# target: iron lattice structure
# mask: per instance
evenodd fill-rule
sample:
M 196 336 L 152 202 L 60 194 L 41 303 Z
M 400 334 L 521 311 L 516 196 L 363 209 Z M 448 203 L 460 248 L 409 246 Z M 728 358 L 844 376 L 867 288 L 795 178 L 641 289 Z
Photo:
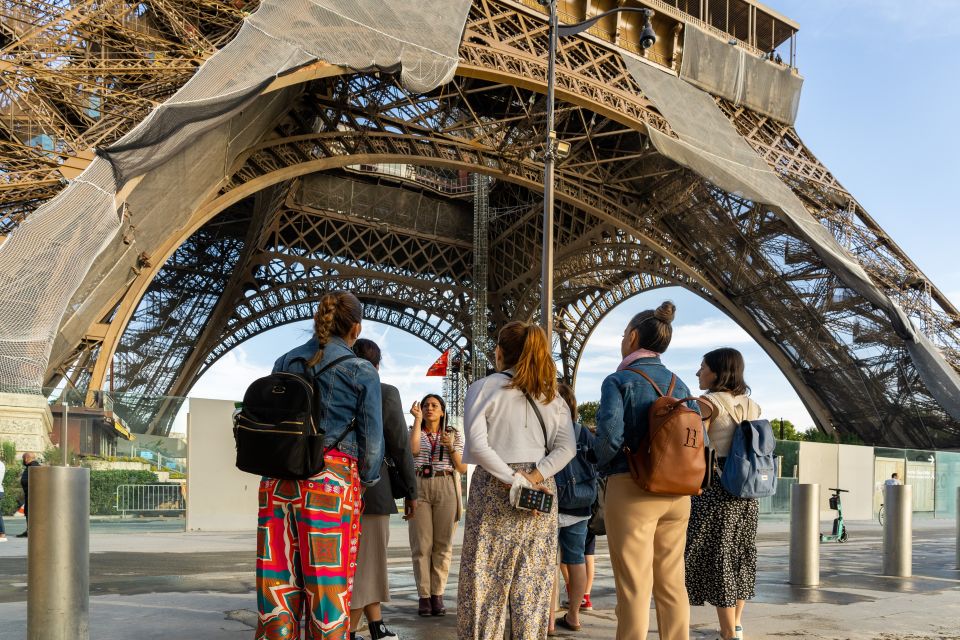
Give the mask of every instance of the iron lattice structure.
M 251 148 L 209 208 L 216 212 L 196 232 L 167 240 L 171 257 L 160 265 L 144 254 L 135 277 L 150 286 L 119 291 L 84 338 L 50 365 L 47 383 L 114 391 L 117 408 L 137 430 L 166 431 L 175 401 L 224 353 L 266 329 L 309 318 L 322 292 L 349 287 L 364 301 L 366 317 L 412 333 L 439 350 L 456 347 L 472 358 L 474 342 L 509 320 L 534 318 L 538 308 L 547 36 L 544 16 L 535 1 L 474 0 L 460 49 L 460 64 L 454 81 L 426 94 L 410 94 L 389 73 L 343 73 L 305 82 L 270 134 Z M 960 426 L 932 399 L 886 318 L 827 269 L 814 250 L 766 207 L 720 190 L 655 152 L 645 133 L 651 128 L 670 134 L 669 125 L 645 97 L 615 51 L 631 42 L 601 23 L 591 34 L 562 40 L 557 58 L 557 132 L 572 150 L 557 166 L 555 330 L 563 377 L 573 381 L 586 343 L 597 324 L 613 307 L 637 293 L 677 285 L 703 296 L 749 332 L 782 370 L 822 429 L 858 435 L 869 443 L 921 447 L 960 446 Z M 1 2 L 0 63 L 0 233 L 10 233 L 99 147 L 119 137 L 186 80 L 210 53 L 227 41 L 256 2 L 189 0 L 63 2 Z M 806 147 L 793 127 L 717 98 L 725 115 L 820 221 L 937 345 L 953 368 L 960 369 L 957 310 Z M 781 44 L 774 29 L 740 44 L 747 48 Z M 652 50 L 653 61 L 676 66 L 677 51 Z M 475 313 L 475 291 L 486 289 L 486 315 Z M 645 2 L 680 19 L 676 3 Z M 484 205 L 490 223 L 475 228 L 477 203 Z M 475 172 L 491 179 L 480 198 Z

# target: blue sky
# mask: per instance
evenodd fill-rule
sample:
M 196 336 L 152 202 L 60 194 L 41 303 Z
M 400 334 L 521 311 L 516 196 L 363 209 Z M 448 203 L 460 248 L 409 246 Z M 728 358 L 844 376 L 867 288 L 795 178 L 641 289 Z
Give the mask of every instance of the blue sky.
M 809 147 L 955 305 L 960 303 L 960 266 L 953 247 L 957 234 L 954 188 L 960 180 L 960 131 L 958 127 L 960 63 L 954 48 L 960 32 L 960 0 L 927 0 L 911 3 L 882 0 L 779 0 L 767 4 L 800 23 L 797 63 L 805 80 L 797 128 Z M 708 303 L 680 289 L 664 289 L 627 300 L 602 321 L 588 343 L 577 384 L 578 400 L 598 399 L 601 380 L 619 363 L 619 336 L 632 313 L 671 299 L 678 305 L 674 342 L 663 360 L 692 386 L 702 353 L 719 346 L 733 346 L 746 354 L 748 381 L 767 418 L 786 417 L 803 428 L 814 423 L 784 377 L 747 334 Z M 239 346 L 214 365 L 189 394 L 193 397 L 237 399 L 252 380 L 267 372 L 276 356 L 307 339 L 310 323 L 300 323 L 271 330 Z M 438 353 L 424 343 L 400 331 L 373 323 L 364 323 L 364 335 L 379 342 L 386 353 L 380 376 L 398 387 L 407 406 L 427 392 L 440 392 L 440 379 L 422 375 Z

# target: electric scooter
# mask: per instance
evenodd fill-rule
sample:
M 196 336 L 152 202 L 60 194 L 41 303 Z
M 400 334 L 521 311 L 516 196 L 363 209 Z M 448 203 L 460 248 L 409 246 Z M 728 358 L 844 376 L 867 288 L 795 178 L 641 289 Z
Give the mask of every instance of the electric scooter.
M 838 517 L 833 520 L 832 534 L 820 534 L 820 542 L 834 542 L 843 543 L 847 541 L 848 535 L 844 521 L 842 511 L 842 506 L 840 493 L 849 491 L 837 488 L 828 488 L 835 493 L 829 499 L 829 509 L 838 511 Z

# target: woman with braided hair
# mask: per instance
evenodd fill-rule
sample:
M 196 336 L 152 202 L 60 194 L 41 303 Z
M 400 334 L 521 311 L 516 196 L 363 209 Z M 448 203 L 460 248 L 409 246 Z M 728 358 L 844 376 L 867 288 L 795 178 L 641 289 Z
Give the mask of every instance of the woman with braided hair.
M 361 488 L 378 482 L 384 451 L 379 374 L 370 362 L 357 357 L 351 349 L 361 330 L 362 306 L 354 295 L 346 291 L 324 294 L 314 318 L 314 335 L 309 341 L 277 359 L 273 370 L 306 374 L 314 380 L 318 405 L 317 427 L 324 432 L 325 466 L 319 473 L 305 480 L 262 479 L 259 491 L 257 581 L 259 619 L 255 640 L 287 640 L 301 637 L 301 615 L 307 640 L 346 640 L 350 633 L 349 612 L 360 530 Z

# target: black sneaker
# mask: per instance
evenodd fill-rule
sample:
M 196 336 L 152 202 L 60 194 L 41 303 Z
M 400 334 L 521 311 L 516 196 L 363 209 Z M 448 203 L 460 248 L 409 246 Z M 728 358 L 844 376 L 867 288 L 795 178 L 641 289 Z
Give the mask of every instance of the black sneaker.
M 29 532 L 25 531 L 21 533 L 16 535 L 17 538 L 26 538 L 28 537 L 28 533 Z
M 376 621 L 369 623 L 369 629 L 371 636 L 371 640 L 389 639 L 398 638 L 397 634 L 388 629 L 384 622 L 382 621 Z

